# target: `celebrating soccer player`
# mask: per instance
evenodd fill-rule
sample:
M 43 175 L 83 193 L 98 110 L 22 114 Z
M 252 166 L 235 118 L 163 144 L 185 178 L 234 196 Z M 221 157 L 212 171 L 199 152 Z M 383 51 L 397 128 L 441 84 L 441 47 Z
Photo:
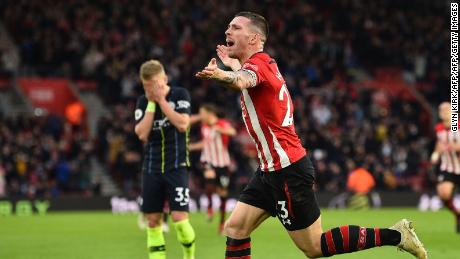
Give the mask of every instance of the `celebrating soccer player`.
M 276 215 L 288 232 L 295 244 L 310 258 L 324 257 L 357 251 L 374 247 L 388 245 L 397 246 L 419 258 L 427 258 L 426 251 L 416 235 L 411 223 L 407 220 L 403 219 L 390 228 L 367 228 L 353 225 L 337 227 L 325 232 L 322 231 L 320 212 L 312 187 L 314 182 L 314 171 L 313 166 L 295 131 L 293 119 L 293 104 L 285 81 L 278 68 L 276 61 L 263 51 L 268 35 L 268 24 L 263 16 L 249 12 L 241 12 L 236 15 L 230 23 L 225 33 L 227 46 L 218 46 L 217 53 L 226 66 L 231 67 L 233 71 L 225 71 L 217 67 L 216 59 L 212 58 L 208 65 L 195 75 L 200 78 L 216 80 L 223 83 L 227 87 L 241 91 L 241 104 L 243 121 L 257 148 L 260 162 L 260 167 L 242 193 L 234 210 L 224 226 L 227 237 L 226 258 L 250 258 L 250 235 L 267 217 Z
M 136 125 L 135 131 L 140 140 L 144 142 L 143 182 L 142 187 L 142 210 L 148 220 L 147 241 L 150 259 L 166 259 L 165 242 L 161 225 L 162 214 L 165 200 L 168 199 L 172 220 L 177 233 L 177 237 L 183 248 L 184 259 L 193 259 L 195 250 L 195 233 L 188 219 L 189 194 L 188 181 L 188 168 L 189 164 L 188 149 L 188 135 L 190 120 L 190 96 L 186 89 L 178 87 L 171 87 L 167 84 L 168 80 L 163 67 L 159 61 L 151 60 L 141 65 L 140 72 L 140 77 L 146 94 L 138 98 L 135 114 Z
M 438 177 L 437 192 L 446 207 L 454 214 L 456 221 L 456 231 L 460 234 L 460 211 L 454 204 L 453 197 L 455 186 L 460 184 L 460 161 L 459 157 L 460 147 L 460 132 L 453 132 L 450 130 L 451 124 L 451 108 L 450 103 L 446 102 L 439 105 L 439 117 L 443 121 L 436 125 L 435 132 L 436 130 L 437 140 L 434 152 L 432 153 L 431 160 L 434 165 L 439 164 L 439 172 Z
M 202 151 L 200 160 L 203 164 L 204 168 L 205 188 L 205 192 L 208 198 L 208 219 L 211 220 L 213 216 L 213 211 L 212 194 L 216 188 L 221 201 L 220 208 L 220 218 L 219 233 L 222 233 L 225 220 L 226 206 L 226 202 L 228 195 L 228 187 L 230 183 L 229 169 L 230 161 L 230 157 L 228 148 L 230 137 L 236 135 L 236 131 L 227 120 L 218 117 L 217 108 L 211 104 L 203 104 L 199 111 L 198 120 L 201 121 L 201 129 L 202 141 L 190 144 L 190 150 L 196 150 L 201 149 Z

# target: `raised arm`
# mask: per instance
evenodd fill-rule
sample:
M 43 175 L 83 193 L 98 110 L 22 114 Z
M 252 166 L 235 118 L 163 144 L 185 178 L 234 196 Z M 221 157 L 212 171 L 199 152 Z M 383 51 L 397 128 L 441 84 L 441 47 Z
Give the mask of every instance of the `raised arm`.
M 192 125 L 196 123 L 201 122 L 201 116 L 198 114 L 194 114 L 190 116 L 190 124 L 192 124 Z
M 212 79 L 218 81 L 235 90 L 239 90 L 240 91 L 247 88 L 254 87 L 256 84 L 256 77 L 252 74 L 246 70 L 241 69 L 237 71 L 225 71 L 217 67 L 217 63 L 215 58 L 212 58 L 208 65 L 200 72 L 196 73 L 196 77 L 203 79 Z
M 202 150 L 204 146 L 204 142 L 202 141 L 198 141 L 200 142 L 190 143 L 189 146 L 189 151 L 193 151 Z
M 163 100 L 158 103 L 161 109 L 165 115 L 173 125 L 177 128 L 179 132 L 185 132 L 188 128 L 190 124 L 190 116 L 187 114 L 177 112 L 170 106 L 166 100 Z
M 143 142 L 147 142 L 150 132 L 152 131 L 152 127 L 154 119 L 154 115 L 156 107 L 155 103 L 151 101 L 147 101 L 139 100 L 135 112 L 135 119 L 137 123 L 135 127 L 135 132 L 139 139 Z
M 222 134 L 230 136 L 235 136 L 237 132 L 235 128 L 229 124 L 224 127 L 220 126 L 215 126 L 214 129 Z

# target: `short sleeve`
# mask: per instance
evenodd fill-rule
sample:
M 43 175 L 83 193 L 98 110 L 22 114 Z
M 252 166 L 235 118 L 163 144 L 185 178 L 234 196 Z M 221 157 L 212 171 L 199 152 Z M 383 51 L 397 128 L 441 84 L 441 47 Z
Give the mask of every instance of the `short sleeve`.
M 136 108 L 134 112 L 134 116 L 136 123 L 139 123 L 143 118 L 145 114 L 145 111 L 147 107 L 148 102 L 147 98 L 143 95 L 144 96 L 139 97 L 136 104 Z
M 260 63 L 259 65 L 257 61 L 256 63 L 255 60 L 249 60 L 245 63 L 244 63 L 241 69 L 243 71 L 247 72 L 251 75 L 253 83 L 252 81 L 252 83 L 253 87 L 260 84 L 265 81 L 265 78 L 262 71 L 263 69 Z
M 179 113 L 184 113 L 190 115 L 191 113 L 191 100 L 189 92 L 186 89 L 182 88 L 181 88 L 177 95 L 176 104 L 177 104 L 175 110 Z

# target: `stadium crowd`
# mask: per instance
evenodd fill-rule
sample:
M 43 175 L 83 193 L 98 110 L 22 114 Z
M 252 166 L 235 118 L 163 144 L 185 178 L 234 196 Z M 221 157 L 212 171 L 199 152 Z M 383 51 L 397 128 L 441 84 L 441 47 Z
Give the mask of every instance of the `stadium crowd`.
M 56 197 L 62 195 L 98 195 L 100 191 L 100 186 L 92 184 L 89 167 L 89 161 L 92 150 L 92 145 L 83 131 L 72 127 L 57 116 L 45 116 L 41 117 L 26 117 L 0 118 L 0 186 L 0 197 L 7 195 L 11 197 Z
M 111 1 L 107 0 L 35 1 L 20 0 L 0 2 L 1 18 L 20 50 L 21 64 L 20 73 L 47 76 L 66 76 L 73 79 L 96 80 L 100 95 L 112 108 L 112 113 L 100 121 L 96 151 L 126 192 L 135 191 L 136 174 L 127 173 L 139 168 L 141 148 L 133 133 L 132 113 L 136 96 L 142 93 L 137 77 L 138 66 L 148 58 L 157 58 L 165 63 L 171 85 L 180 85 L 190 90 L 194 112 L 200 103 L 212 101 L 221 107 L 234 122 L 240 123 L 239 94 L 224 90 L 209 82 L 196 80 L 193 76 L 215 53 L 215 46 L 224 42 L 227 23 L 242 8 L 259 12 L 267 16 L 271 29 L 266 51 L 275 57 L 295 102 L 297 130 L 316 163 L 318 188 L 336 192 L 344 189 L 346 175 L 355 165 L 368 167 L 376 179 L 377 189 L 420 189 L 425 187 L 428 155 L 432 144 L 430 128 L 424 127 L 429 119 L 418 103 L 391 98 L 383 92 L 360 89 L 355 83 L 358 70 L 371 75 L 375 69 L 381 67 L 394 67 L 403 71 L 404 79 L 418 86 L 421 93 L 434 105 L 445 99 L 447 94 L 440 90 L 448 79 L 448 38 L 446 7 L 443 1 L 420 0 L 415 2 L 382 0 L 374 1 L 295 1 L 202 1 L 198 0 L 154 1 Z M 253 159 L 255 153 L 247 143 L 244 126 L 238 125 L 241 131 L 234 141 L 237 145 L 245 145 L 244 152 L 233 152 L 237 157 L 236 176 L 247 177 L 251 163 L 241 162 Z

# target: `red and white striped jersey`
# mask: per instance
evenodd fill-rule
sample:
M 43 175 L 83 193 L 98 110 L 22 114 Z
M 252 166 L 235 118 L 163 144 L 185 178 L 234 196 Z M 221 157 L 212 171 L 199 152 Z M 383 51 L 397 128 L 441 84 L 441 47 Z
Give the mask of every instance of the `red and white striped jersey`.
M 215 167 L 225 167 L 230 165 L 230 158 L 228 148 L 230 137 L 217 131 L 211 126 L 203 123 L 201 127 L 202 140 L 204 145 L 202 151 L 200 161 L 203 162 L 208 163 Z M 227 128 L 231 126 L 229 122 L 223 119 L 219 119 L 215 125 L 222 128 Z
M 241 100 L 242 116 L 248 132 L 256 146 L 260 163 L 261 170 L 265 172 L 279 170 L 288 166 L 297 161 L 307 154 L 301 143 L 301 142 L 295 131 L 293 120 L 293 104 L 285 82 L 279 71 L 276 61 L 267 54 L 263 52 L 259 52 L 250 57 L 243 65 L 242 69 L 252 75 L 254 87 L 242 90 Z
M 449 151 L 443 152 L 440 155 L 441 158 L 440 169 L 442 171 L 455 174 L 460 174 L 460 165 L 459 152 L 453 150 Z M 435 129 L 437 137 L 437 140 L 443 144 L 449 144 L 451 145 L 456 144 L 460 144 L 460 132 L 452 132 L 449 127 L 446 127 L 442 122 L 436 125 Z

